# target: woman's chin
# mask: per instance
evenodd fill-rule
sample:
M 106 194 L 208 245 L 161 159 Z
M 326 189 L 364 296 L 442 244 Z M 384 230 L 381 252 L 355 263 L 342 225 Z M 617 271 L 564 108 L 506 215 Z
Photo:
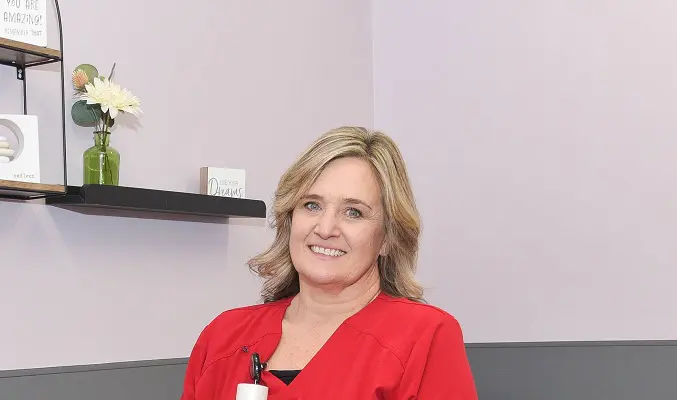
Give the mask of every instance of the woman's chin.
M 303 272 L 301 275 L 304 282 L 309 285 L 314 286 L 324 286 L 340 284 L 340 283 L 345 282 L 346 279 L 339 274 L 336 273 L 336 271 L 329 271 L 327 270 L 323 271 L 315 270 L 310 272 Z

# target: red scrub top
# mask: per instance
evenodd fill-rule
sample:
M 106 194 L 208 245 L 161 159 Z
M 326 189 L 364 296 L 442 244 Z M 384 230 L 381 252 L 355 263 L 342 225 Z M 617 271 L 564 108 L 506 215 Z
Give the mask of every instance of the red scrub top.
M 456 319 L 441 309 L 380 293 L 375 300 L 343 323 L 292 382 L 287 385 L 267 370 L 263 371 L 261 383 L 269 387 L 268 400 L 363 400 L 372 399 L 395 400 L 476 400 L 477 396 L 474 382 L 465 350 L 461 328 Z M 219 315 L 201 333 L 190 356 L 181 400 L 236 400 L 236 386 L 240 383 L 251 383 L 250 368 L 251 353 L 258 352 L 263 363 L 271 356 L 281 337 L 282 320 L 292 297 L 280 301 L 230 310 Z

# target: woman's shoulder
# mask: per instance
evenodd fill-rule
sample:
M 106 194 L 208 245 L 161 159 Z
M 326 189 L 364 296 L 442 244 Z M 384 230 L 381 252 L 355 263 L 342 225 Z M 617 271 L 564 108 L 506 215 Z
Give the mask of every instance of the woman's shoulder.
M 216 331 L 220 331 L 224 329 L 229 330 L 236 328 L 243 328 L 252 325 L 268 330 L 271 326 L 275 326 L 276 319 L 280 319 L 291 299 L 283 299 L 277 301 L 260 304 L 255 304 L 233 308 L 224 311 L 217 315 L 209 324 L 207 328 Z
M 289 300 L 285 299 L 278 301 L 232 308 L 221 312 L 206 325 L 200 334 L 196 346 L 209 349 L 209 358 L 218 358 L 233 352 L 252 341 L 254 341 L 272 333 L 279 333 L 284 312 Z
M 258 321 L 262 319 L 278 316 L 280 312 L 283 312 L 291 299 L 284 299 L 276 301 L 260 304 L 254 304 L 228 309 L 217 315 L 210 323 L 207 327 L 212 327 L 213 330 L 225 325 L 232 329 L 234 324 L 237 325 L 248 324 L 254 321 Z
M 384 294 L 379 296 L 363 314 L 348 323 L 363 334 L 375 339 L 379 344 L 397 354 L 400 359 L 406 359 L 414 347 L 422 340 L 433 337 L 455 342 L 460 342 L 464 339 L 460 324 L 452 314 L 437 306 L 404 298 L 398 298 Z
M 389 321 L 394 324 L 428 329 L 443 324 L 459 324 L 454 316 L 447 311 L 437 306 L 423 302 L 415 301 L 405 298 L 395 297 L 383 294 L 379 299 L 381 300 L 378 305 L 380 313 Z

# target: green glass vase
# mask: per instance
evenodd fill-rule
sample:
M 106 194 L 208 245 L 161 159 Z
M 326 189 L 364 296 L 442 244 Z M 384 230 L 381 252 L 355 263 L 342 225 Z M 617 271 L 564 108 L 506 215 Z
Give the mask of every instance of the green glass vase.
M 119 185 L 120 154 L 117 150 L 110 146 L 110 132 L 98 131 L 94 133 L 94 145 L 86 150 L 83 155 L 83 184 Z

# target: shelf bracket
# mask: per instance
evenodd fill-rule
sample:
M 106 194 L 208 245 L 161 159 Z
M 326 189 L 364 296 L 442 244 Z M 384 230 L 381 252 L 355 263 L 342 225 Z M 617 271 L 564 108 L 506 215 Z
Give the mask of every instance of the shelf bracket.
M 16 67 L 17 71 L 17 79 L 20 80 L 24 80 L 24 77 L 25 71 L 23 66 L 18 66 Z

